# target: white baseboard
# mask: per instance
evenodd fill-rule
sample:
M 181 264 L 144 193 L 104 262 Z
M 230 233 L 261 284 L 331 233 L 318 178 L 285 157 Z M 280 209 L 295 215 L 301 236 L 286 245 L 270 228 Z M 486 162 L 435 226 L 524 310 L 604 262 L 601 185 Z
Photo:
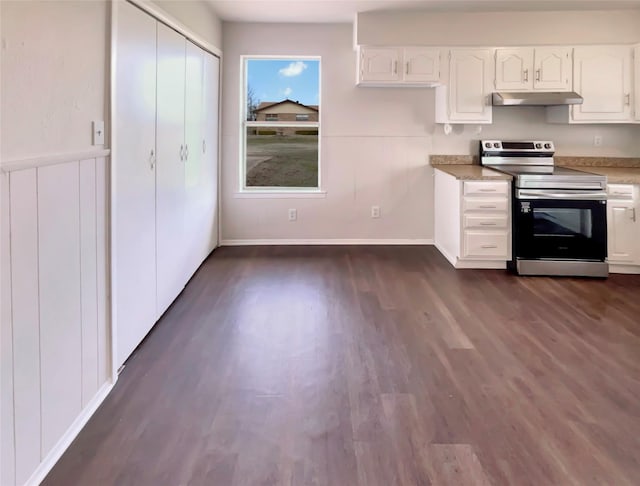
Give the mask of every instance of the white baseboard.
M 451 263 L 455 268 L 456 264 L 457 258 L 452 255 L 449 254 L 441 245 L 436 242 L 437 243 L 434 243 L 435 246 L 450 264 Z
M 433 239 L 229 239 L 220 241 L 220 246 L 245 246 L 280 245 L 433 245 Z
M 24 486 L 36 486 L 40 484 L 51 470 L 97 409 L 107 396 L 115 384 L 115 382 L 107 382 L 101 387 L 93 398 L 86 406 L 65 433 L 41 462 L 38 467 L 26 482 Z

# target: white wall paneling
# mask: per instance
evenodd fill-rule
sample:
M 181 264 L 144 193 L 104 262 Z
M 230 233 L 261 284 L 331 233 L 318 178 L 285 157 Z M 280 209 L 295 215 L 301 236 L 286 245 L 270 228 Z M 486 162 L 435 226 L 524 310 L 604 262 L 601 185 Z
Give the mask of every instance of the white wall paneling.
M 23 484 L 40 463 L 41 457 L 41 404 L 40 383 L 41 379 L 40 322 L 38 287 L 38 224 L 37 169 L 32 169 L 10 174 L 11 240 L 11 281 L 14 370 L 15 442 L 16 484 Z
M 10 209 L 9 186 L 9 175 L 0 171 L 0 484 L 11 485 L 15 483 L 15 439 L 13 370 L 13 342 L 11 301 L 12 293 L 11 285 L 10 242 Z
M 18 170 L 2 174 L 3 187 L 2 276 L 2 339 L 2 388 L 3 410 L 2 485 L 37 484 L 46 474 L 110 389 L 108 323 L 106 285 L 107 196 L 106 159 L 94 158 L 51 165 L 44 160 L 41 167 Z M 4 409 L 9 383 L 13 394 L 11 415 Z M 6 447 L 7 436 L 15 446 L 15 450 Z M 13 356 L 12 363 L 6 367 L 5 356 Z M 16 468 L 6 467 L 11 459 Z

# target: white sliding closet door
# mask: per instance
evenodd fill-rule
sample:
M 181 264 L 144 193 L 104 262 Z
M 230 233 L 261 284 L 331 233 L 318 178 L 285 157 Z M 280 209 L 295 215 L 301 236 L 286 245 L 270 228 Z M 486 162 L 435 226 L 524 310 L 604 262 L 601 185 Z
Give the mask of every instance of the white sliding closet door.
M 120 2 L 117 29 L 116 98 L 116 116 L 114 121 L 117 135 L 114 146 L 115 157 L 113 170 L 114 218 L 113 251 L 114 313 L 113 318 L 116 329 L 117 366 L 121 366 L 156 322 L 156 239 L 155 220 L 156 214 L 155 181 L 156 59 L 156 20 L 127 2 Z
M 204 51 L 187 40 L 186 89 L 185 136 L 188 148 L 188 157 L 186 163 L 186 208 L 186 232 L 188 245 L 187 264 L 184 270 L 188 280 L 203 260 L 200 249 L 201 231 L 204 202 L 202 196 L 202 186 L 204 182 L 203 148 L 204 120 L 203 85 L 204 73 Z
M 185 125 L 185 50 L 187 42 L 184 37 L 165 25 L 158 23 L 157 68 L 157 155 L 156 202 L 157 246 L 157 319 L 161 316 L 184 287 L 188 278 L 186 275 L 188 256 L 185 240 L 185 217 L 187 210 L 185 203 L 185 165 L 187 161 L 187 151 L 184 139 Z
M 201 189 L 204 203 L 205 218 L 201 226 L 200 251 L 201 261 L 218 245 L 218 158 L 219 82 L 219 59 L 213 55 L 205 52 L 204 57 L 203 105 L 204 110 L 203 157 L 203 172 Z

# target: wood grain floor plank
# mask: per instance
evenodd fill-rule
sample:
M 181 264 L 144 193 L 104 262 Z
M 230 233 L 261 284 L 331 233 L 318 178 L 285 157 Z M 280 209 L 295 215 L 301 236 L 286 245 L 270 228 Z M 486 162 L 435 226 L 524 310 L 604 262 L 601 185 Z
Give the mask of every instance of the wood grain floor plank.
M 204 264 L 128 362 L 113 391 L 42 484 L 46 486 L 189 485 L 193 486 L 296 485 L 340 486 L 489 485 L 503 486 L 640 485 L 640 275 L 612 275 L 608 280 L 520 278 L 501 271 L 455 270 L 433 247 L 332 247 L 243 247 L 218 249 Z

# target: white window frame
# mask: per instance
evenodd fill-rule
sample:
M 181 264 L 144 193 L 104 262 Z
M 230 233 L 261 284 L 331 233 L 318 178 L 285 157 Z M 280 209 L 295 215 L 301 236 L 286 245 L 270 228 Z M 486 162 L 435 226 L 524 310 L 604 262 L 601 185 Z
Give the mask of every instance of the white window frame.
M 313 121 L 299 122 L 247 121 L 246 104 L 246 96 L 248 87 L 247 72 L 247 61 L 252 60 L 307 60 L 319 62 L 318 73 L 319 78 L 318 93 L 318 105 L 320 110 L 322 106 L 321 96 L 322 88 L 322 61 L 321 56 L 313 56 L 303 55 L 299 56 L 285 55 L 240 55 L 241 67 L 240 106 L 239 112 L 240 116 L 239 159 L 239 187 L 236 197 L 323 197 L 327 193 L 322 189 L 321 150 L 321 123 L 322 116 L 320 112 L 317 123 Z M 246 134 L 249 127 L 263 128 L 267 127 L 272 128 L 284 127 L 317 128 L 318 132 L 318 138 L 317 187 L 246 186 Z

